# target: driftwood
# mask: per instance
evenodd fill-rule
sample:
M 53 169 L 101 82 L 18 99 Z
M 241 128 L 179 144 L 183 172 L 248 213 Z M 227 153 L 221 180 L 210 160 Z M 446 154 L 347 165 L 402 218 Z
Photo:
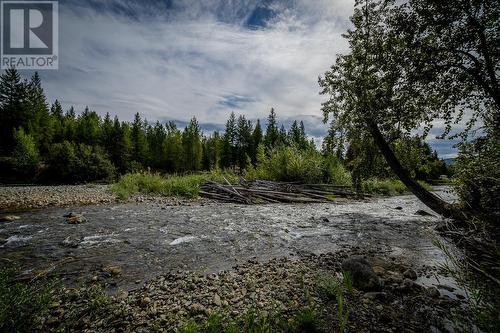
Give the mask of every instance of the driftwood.
M 352 191 L 348 186 L 344 186 L 329 184 L 303 184 L 296 182 L 277 182 L 260 180 L 248 181 L 242 179 L 239 185 L 234 185 L 225 179 L 226 184 L 221 184 L 210 181 L 204 183 L 200 192 L 200 196 L 219 201 L 246 204 L 269 203 L 316 203 L 332 201 L 337 197 L 359 197 L 360 195 Z

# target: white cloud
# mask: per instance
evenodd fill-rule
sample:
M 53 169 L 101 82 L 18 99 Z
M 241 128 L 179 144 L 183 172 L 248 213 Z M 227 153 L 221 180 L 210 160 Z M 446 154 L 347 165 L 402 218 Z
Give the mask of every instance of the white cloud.
M 340 35 L 346 29 L 354 1 L 348 0 L 337 1 L 325 0 L 312 1 L 296 0 L 294 4 L 282 9 L 278 16 L 267 29 L 248 29 L 241 23 L 245 16 L 239 13 L 255 5 L 255 1 L 233 1 L 233 6 L 220 7 L 220 1 L 183 1 L 183 8 L 176 17 L 170 17 L 165 11 L 139 19 L 107 11 L 103 13 L 84 7 L 65 8 L 61 3 L 60 71 L 53 73 L 42 73 L 47 94 L 51 100 L 59 98 L 66 107 L 73 105 L 81 110 L 86 104 L 102 114 L 108 112 L 130 120 L 136 111 L 149 119 L 171 119 L 186 120 L 195 115 L 201 122 L 223 123 L 232 109 L 225 101 L 230 95 L 245 96 L 251 102 L 241 103 L 238 111 L 252 118 L 265 117 L 271 107 L 275 107 L 280 117 L 303 115 L 321 116 L 320 103 L 325 98 L 318 96 L 317 76 L 323 74 L 335 60 L 335 55 L 346 50 L 347 45 Z

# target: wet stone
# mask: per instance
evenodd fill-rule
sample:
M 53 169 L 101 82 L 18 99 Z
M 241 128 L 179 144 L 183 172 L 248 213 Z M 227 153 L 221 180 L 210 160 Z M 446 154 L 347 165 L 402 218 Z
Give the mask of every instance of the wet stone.
M 381 282 L 376 274 L 367 260 L 362 257 L 352 257 L 342 262 L 342 267 L 343 271 L 349 273 L 352 279 L 354 287 L 360 290 L 365 291 L 375 291 L 381 289 Z

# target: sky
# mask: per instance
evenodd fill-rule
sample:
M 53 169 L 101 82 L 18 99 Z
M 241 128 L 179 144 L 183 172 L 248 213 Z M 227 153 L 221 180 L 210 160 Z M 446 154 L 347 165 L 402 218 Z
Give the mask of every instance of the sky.
M 321 102 L 327 98 L 319 95 L 318 78 L 334 63 L 337 54 L 347 52 L 347 44 L 341 35 L 350 27 L 349 18 L 352 12 L 355 0 L 88 0 L 60 0 L 59 5 L 59 71 L 40 71 L 49 101 L 59 99 L 66 109 L 73 105 L 78 111 L 87 106 L 103 115 L 107 112 L 124 120 L 131 120 L 136 112 L 149 121 L 175 121 L 182 125 L 195 115 L 207 132 L 217 129 L 221 130 L 230 113 L 243 114 L 250 119 L 265 119 L 273 106 L 280 121 L 288 128 L 294 119 L 305 121 L 307 133 L 319 143 L 327 131 L 327 125 L 322 123 Z M 434 139 L 431 135 L 430 142 L 444 158 L 456 155 L 452 142 Z

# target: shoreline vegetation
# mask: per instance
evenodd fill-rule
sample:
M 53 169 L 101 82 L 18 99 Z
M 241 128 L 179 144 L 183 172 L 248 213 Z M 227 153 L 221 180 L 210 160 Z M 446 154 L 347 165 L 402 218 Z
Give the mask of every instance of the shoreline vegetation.
M 227 182 L 233 184 L 237 184 L 241 178 L 232 172 L 215 172 L 180 176 L 182 175 L 162 175 L 158 173 L 143 172 L 124 175 L 115 183 L 110 185 L 110 189 L 120 200 L 125 200 L 133 195 L 138 194 L 156 195 L 168 197 L 182 197 L 192 199 L 197 198 L 204 182 L 209 181 L 213 181 L 223 184 Z M 389 196 L 408 194 L 410 192 L 402 182 L 396 179 L 370 179 L 362 184 L 362 191 L 359 193 Z M 429 190 L 432 190 L 432 186 L 424 182 L 420 183 Z M 334 183 L 331 185 L 349 185 L 349 183 Z M 252 178 L 243 178 L 246 180 L 257 180 Z

